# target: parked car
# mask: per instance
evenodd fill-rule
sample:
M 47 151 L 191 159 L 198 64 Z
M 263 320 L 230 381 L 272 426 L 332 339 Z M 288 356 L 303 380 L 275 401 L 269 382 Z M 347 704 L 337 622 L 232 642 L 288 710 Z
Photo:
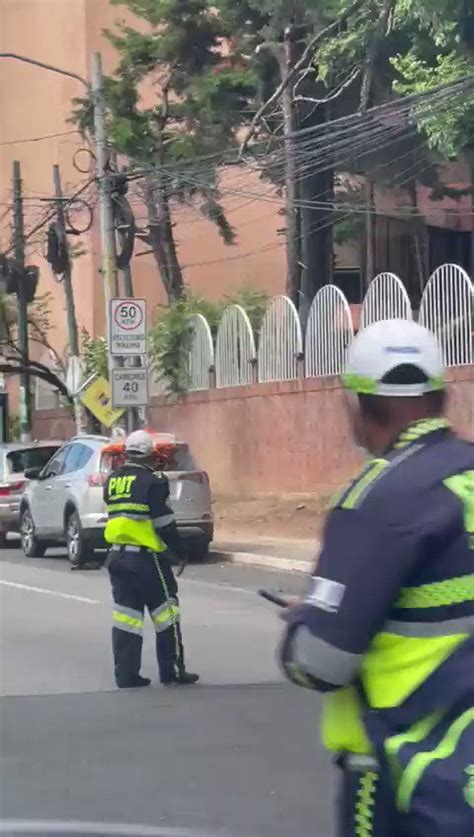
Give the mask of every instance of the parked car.
M 59 450 L 63 443 L 59 441 L 49 441 L 25 444 L 17 443 L 8 443 L 0 445 L 0 548 L 6 547 L 8 532 L 19 532 L 20 526 L 20 502 L 26 482 L 25 470 L 32 467 L 44 467 L 52 456 Z
M 118 463 L 117 455 L 110 448 L 110 440 L 100 436 L 81 436 L 73 439 L 61 448 L 45 467 L 29 469 L 26 474 L 28 481 L 21 502 L 21 534 L 24 553 L 30 557 L 41 557 L 49 547 L 66 544 L 69 560 L 74 565 L 90 560 L 96 550 L 105 547 L 103 534 L 107 518 L 103 497 L 103 487 L 109 473 Z M 165 468 L 170 484 L 170 502 L 175 512 L 180 533 L 188 542 L 190 555 L 199 559 L 206 556 L 213 534 L 211 495 L 207 474 L 196 468 L 188 446 L 175 440 L 173 444 L 174 454 L 171 469 Z

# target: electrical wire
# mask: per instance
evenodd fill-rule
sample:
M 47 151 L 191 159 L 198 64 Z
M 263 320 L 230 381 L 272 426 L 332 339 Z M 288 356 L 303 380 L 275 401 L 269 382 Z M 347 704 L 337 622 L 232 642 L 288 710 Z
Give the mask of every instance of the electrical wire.
M 36 137 L 19 139 L 7 141 L 0 142 L 0 147 L 5 147 L 14 145 L 19 144 L 40 142 L 41 141 L 67 136 L 80 133 L 79 129 L 72 129 L 72 130 L 56 133 Z

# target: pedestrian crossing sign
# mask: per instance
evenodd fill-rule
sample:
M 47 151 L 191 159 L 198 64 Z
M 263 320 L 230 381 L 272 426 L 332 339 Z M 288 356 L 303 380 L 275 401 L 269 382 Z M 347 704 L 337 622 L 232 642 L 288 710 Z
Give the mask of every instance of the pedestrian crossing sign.
M 110 384 L 102 375 L 93 381 L 81 394 L 81 400 L 83 405 L 106 427 L 111 427 L 124 414 L 125 410 L 121 408 L 116 410 L 112 404 L 112 398 Z

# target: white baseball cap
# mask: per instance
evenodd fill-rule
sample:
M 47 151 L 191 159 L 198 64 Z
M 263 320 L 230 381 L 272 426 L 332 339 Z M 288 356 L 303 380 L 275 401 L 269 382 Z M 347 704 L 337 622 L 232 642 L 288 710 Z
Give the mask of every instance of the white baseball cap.
M 150 434 L 143 430 L 138 430 L 131 433 L 126 440 L 125 447 L 126 452 L 139 456 L 146 457 L 152 453 L 154 445 L 153 444 L 153 440 Z
M 349 349 L 343 381 L 347 388 L 359 394 L 402 397 L 420 396 L 428 392 L 445 388 L 444 367 L 440 349 L 435 336 L 426 328 L 410 320 L 392 319 L 377 322 L 360 331 L 354 339 Z M 405 383 L 385 382 L 384 380 L 392 371 L 401 366 L 414 367 L 423 373 L 426 380 L 416 383 Z

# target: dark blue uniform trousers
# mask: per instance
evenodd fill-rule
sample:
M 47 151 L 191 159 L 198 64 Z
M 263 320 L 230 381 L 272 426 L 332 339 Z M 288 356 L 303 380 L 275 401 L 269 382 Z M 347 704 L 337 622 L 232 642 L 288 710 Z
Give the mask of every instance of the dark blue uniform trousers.
M 141 663 L 144 609 L 148 609 L 156 630 L 156 650 L 161 683 L 172 682 L 176 674 L 184 669 L 184 656 L 178 610 L 177 583 L 168 557 L 164 554 L 152 554 L 144 550 L 139 553 L 130 551 L 124 546 L 120 550 L 111 552 L 109 567 L 113 598 L 115 603 L 112 636 L 116 683 L 120 686 L 127 683 L 139 674 Z

